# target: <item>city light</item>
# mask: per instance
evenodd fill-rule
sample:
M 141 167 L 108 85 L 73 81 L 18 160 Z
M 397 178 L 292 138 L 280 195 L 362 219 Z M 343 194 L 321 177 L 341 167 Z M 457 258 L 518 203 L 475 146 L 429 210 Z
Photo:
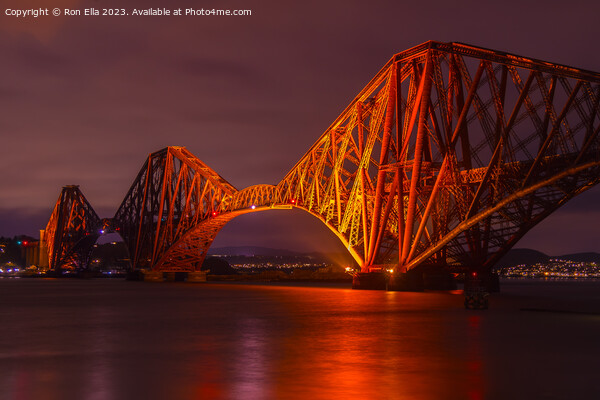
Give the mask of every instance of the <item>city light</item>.
M 586 262 L 557 259 L 551 259 L 546 262 L 533 264 L 522 264 L 506 268 L 502 268 L 499 272 L 500 276 L 510 278 L 535 278 L 554 279 L 591 278 L 596 279 L 600 278 L 600 266 L 594 262 L 590 261 Z

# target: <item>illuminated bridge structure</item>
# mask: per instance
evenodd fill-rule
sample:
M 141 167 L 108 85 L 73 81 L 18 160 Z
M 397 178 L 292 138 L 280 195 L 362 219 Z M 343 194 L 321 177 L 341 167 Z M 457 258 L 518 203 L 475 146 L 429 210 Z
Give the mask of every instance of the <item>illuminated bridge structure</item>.
M 113 219 L 101 221 L 76 187 L 65 187 L 44 233 L 51 268 L 86 267 L 85 250 L 102 228 L 119 231 L 130 251 L 134 267 L 160 271 L 198 271 L 208 249 L 221 227 L 240 214 L 276 208 L 299 208 L 321 220 L 342 242 L 364 272 L 393 268 L 396 274 L 427 265 L 459 270 L 489 271 L 496 261 L 533 227 L 572 198 L 600 181 L 600 74 L 566 66 L 458 43 L 443 43 L 430 41 L 393 56 L 277 185 L 257 185 L 239 191 L 183 147 L 170 147 L 150 154 Z

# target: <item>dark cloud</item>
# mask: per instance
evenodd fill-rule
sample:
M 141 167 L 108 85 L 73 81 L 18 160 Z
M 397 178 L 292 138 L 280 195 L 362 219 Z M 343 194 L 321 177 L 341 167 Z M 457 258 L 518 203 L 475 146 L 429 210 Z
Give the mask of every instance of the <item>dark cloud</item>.
M 18 208 L 8 209 L 0 208 L 0 237 L 12 237 L 23 234 L 35 237 L 39 237 L 39 230 L 45 228 L 51 215 L 54 205 L 52 204 L 46 209 Z M 58 193 L 53 200 L 55 203 Z
M 216 59 L 212 59 L 208 57 L 194 56 L 183 60 L 179 64 L 182 72 L 203 79 L 221 79 L 225 81 L 234 81 L 234 83 L 247 82 L 254 82 L 258 79 L 262 79 L 256 70 L 240 63 Z

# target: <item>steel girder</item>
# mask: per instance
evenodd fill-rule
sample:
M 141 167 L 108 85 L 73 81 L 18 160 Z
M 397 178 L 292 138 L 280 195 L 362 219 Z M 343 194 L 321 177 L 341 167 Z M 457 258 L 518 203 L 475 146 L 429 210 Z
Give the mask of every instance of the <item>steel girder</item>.
M 102 222 L 80 190 L 78 186 L 72 185 L 63 188 L 46 227 L 42 234 L 41 241 L 46 245 L 48 252 L 49 268 L 58 272 L 63 269 L 70 270 L 76 270 L 87 266 L 91 247 L 99 236 L 98 230 L 102 228 Z

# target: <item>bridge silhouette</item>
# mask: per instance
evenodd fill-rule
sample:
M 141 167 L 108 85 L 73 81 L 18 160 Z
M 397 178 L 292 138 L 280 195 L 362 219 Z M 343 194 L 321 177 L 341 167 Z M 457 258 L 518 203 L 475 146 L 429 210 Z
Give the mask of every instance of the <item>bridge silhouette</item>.
M 86 269 L 91 247 L 103 230 L 117 231 L 128 246 L 134 268 L 158 271 L 199 271 L 210 245 L 222 226 L 240 214 L 282 208 L 302 209 L 322 221 L 343 243 L 364 273 L 393 268 L 395 275 L 428 265 L 456 270 L 489 272 L 496 261 L 520 240 L 531 228 L 575 196 L 597 184 L 600 178 L 600 77 L 598 73 L 464 44 L 429 41 L 392 57 L 277 185 L 258 185 L 238 190 L 183 147 L 169 147 L 150 154 L 112 220 L 99 218 L 76 185 L 64 187 L 41 239 L 47 246 L 50 269 Z

